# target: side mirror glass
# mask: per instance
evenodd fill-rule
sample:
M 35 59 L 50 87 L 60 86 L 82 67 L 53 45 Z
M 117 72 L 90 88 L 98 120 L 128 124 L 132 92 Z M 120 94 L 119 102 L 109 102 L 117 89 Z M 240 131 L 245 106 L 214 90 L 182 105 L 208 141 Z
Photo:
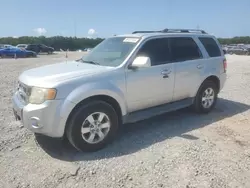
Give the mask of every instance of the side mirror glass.
M 151 61 L 149 57 L 143 56 L 138 56 L 138 58 L 137 56 L 129 67 L 129 69 L 133 69 L 142 68 L 150 67 L 151 65 Z

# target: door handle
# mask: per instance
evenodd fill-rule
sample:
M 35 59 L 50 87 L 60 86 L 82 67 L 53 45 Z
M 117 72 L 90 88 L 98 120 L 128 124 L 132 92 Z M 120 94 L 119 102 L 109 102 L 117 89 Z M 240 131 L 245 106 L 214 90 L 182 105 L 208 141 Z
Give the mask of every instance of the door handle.
M 164 70 L 160 73 L 163 75 L 167 75 L 171 73 L 171 70 Z
M 197 66 L 198 69 L 202 69 L 204 66 L 200 64 L 198 65 Z
M 170 73 L 171 73 L 171 70 L 164 70 L 160 73 L 163 75 L 163 78 L 168 78 Z

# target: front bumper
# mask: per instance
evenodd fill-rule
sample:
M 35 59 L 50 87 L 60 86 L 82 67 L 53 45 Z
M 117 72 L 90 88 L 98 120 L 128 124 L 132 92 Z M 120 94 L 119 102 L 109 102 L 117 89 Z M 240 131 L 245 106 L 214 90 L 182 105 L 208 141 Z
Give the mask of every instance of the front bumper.
M 63 102 L 62 100 L 55 100 L 47 101 L 40 105 L 30 104 L 25 105 L 25 104 L 21 102 L 18 92 L 17 92 L 13 95 L 12 99 L 13 109 L 15 117 L 23 123 L 24 127 L 25 127 L 35 133 L 38 133 L 52 137 L 61 137 L 65 134 L 64 133 L 65 124 L 62 125 L 63 119 L 65 118 L 62 118 L 60 113 Z

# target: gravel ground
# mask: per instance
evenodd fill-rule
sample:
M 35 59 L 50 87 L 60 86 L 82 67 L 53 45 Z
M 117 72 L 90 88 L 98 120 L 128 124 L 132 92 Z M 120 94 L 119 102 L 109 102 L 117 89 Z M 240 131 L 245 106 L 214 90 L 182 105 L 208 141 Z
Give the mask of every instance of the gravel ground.
M 186 109 L 166 114 L 141 122 L 124 126 L 121 136 L 112 144 L 99 152 L 91 153 L 81 153 L 76 151 L 66 142 L 42 136 L 36 137 L 19 123 L 15 121 L 12 113 L 10 96 L 13 91 L 15 81 L 20 73 L 26 69 L 65 60 L 61 53 L 54 55 L 46 55 L 31 59 L 0 59 L 0 134 L 0 187 L 8 188 L 17 187 L 31 187 L 38 188 L 55 187 L 59 188 L 66 187 L 100 187 L 136 187 L 145 188 L 150 187 L 199 188 L 250 187 L 250 94 L 250 57 L 232 55 L 227 57 L 228 61 L 228 80 L 222 92 L 220 93 L 218 103 L 213 112 L 207 115 L 197 115 Z M 75 59 L 81 57 L 82 53 L 69 53 L 69 59 Z

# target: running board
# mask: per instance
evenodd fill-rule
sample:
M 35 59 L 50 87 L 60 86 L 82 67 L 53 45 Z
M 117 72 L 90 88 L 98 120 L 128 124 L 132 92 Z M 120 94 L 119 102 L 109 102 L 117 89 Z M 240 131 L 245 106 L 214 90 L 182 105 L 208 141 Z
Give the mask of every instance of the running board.
M 189 99 L 185 99 L 178 101 L 154 107 L 133 112 L 123 117 L 123 123 L 133 123 L 142 120 L 150 118 L 155 116 L 158 115 L 173 111 L 187 107 L 193 104 L 193 98 L 187 98 Z

